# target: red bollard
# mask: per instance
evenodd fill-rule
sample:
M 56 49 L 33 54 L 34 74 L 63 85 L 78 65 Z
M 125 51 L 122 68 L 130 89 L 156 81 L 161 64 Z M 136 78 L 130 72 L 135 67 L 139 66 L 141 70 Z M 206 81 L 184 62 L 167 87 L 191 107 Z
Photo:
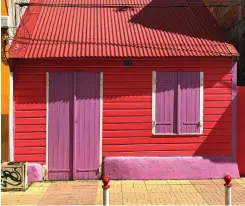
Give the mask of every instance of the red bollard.
M 102 186 L 103 190 L 103 205 L 105 206 L 109 206 L 109 190 L 110 186 L 109 184 L 110 180 L 109 177 L 105 176 L 104 176 L 102 180 L 102 181 L 104 185 Z
M 231 183 L 232 179 L 230 175 L 225 175 L 224 179 L 225 181 L 225 185 L 224 183 L 225 189 L 225 205 L 229 205 L 230 206 L 232 205 L 232 201 L 231 188 L 232 184 Z

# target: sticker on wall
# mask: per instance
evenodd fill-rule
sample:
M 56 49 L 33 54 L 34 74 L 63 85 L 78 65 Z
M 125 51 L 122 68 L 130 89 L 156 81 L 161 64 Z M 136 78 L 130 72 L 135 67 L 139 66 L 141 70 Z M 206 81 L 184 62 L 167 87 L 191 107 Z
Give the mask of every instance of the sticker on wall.
M 1 167 L 1 187 L 2 191 L 21 190 L 26 190 L 28 187 L 27 168 L 27 163 L 23 162 L 2 162 Z

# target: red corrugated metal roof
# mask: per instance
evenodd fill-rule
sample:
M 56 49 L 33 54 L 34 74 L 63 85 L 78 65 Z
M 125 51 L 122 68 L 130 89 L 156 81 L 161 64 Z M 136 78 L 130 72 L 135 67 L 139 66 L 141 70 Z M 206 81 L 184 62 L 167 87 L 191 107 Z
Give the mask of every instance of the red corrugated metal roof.
M 74 5 L 82 2 L 78 0 L 32 0 L 34 3 L 38 1 L 52 6 L 43 5 L 39 7 L 35 6 L 31 6 L 27 9 L 23 18 L 24 25 L 20 26 L 15 38 L 10 49 L 12 58 L 35 58 L 70 57 L 156 57 L 179 56 L 226 56 L 237 55 L 237 51 L 231 44 L 227 43 L 224 33 L 212 16 L 206 7 L 158 8 L 147 8 L 143 6 L 140 8 L 121 9 L 115 8 L 86 8 L 67 6 L 69 7 L 58 7 L 53 5 L 61 4 Z M 82 4 L 118 5 L 122 6 L 136 4 L 152 6 L 161 5 L 181 5 L 187 5 L 192 2 L 189 0 L 125 0 L 121 1 L 115 0 L 83 0 Z

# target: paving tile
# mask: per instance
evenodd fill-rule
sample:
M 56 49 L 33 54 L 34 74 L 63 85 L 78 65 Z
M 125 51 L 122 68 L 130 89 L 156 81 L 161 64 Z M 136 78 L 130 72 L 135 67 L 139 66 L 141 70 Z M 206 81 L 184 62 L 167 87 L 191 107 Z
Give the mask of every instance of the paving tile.
M 148 180 L 144 182 L 146 183 L 144 184 L 149 185 L 153 185 L 151 184 L 156 185 L 165 185 L 169 183 L 165 180 Z

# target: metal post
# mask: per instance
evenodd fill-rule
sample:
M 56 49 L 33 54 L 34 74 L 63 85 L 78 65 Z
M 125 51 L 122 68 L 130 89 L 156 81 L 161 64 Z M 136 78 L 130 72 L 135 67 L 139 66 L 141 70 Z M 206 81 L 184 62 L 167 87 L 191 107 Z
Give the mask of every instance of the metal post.
M 105 176 L 104 176 L 102 180 L 102 181 L 104 185 L 102 186 L 103 190 L 103 205 L 105 206 L 109 206 L 109 190 L 110 186 L 109 184 L 110 180 L 109 177 Z
M 230 206 L 232 205 L 232 201 L 231 188 L 232 184 L 231 183 L 232 179 L 230 175 L 225 175 L 224 179 L 225 181 L 225 185 L 224 183 L 225 189 L 225 205 Z

